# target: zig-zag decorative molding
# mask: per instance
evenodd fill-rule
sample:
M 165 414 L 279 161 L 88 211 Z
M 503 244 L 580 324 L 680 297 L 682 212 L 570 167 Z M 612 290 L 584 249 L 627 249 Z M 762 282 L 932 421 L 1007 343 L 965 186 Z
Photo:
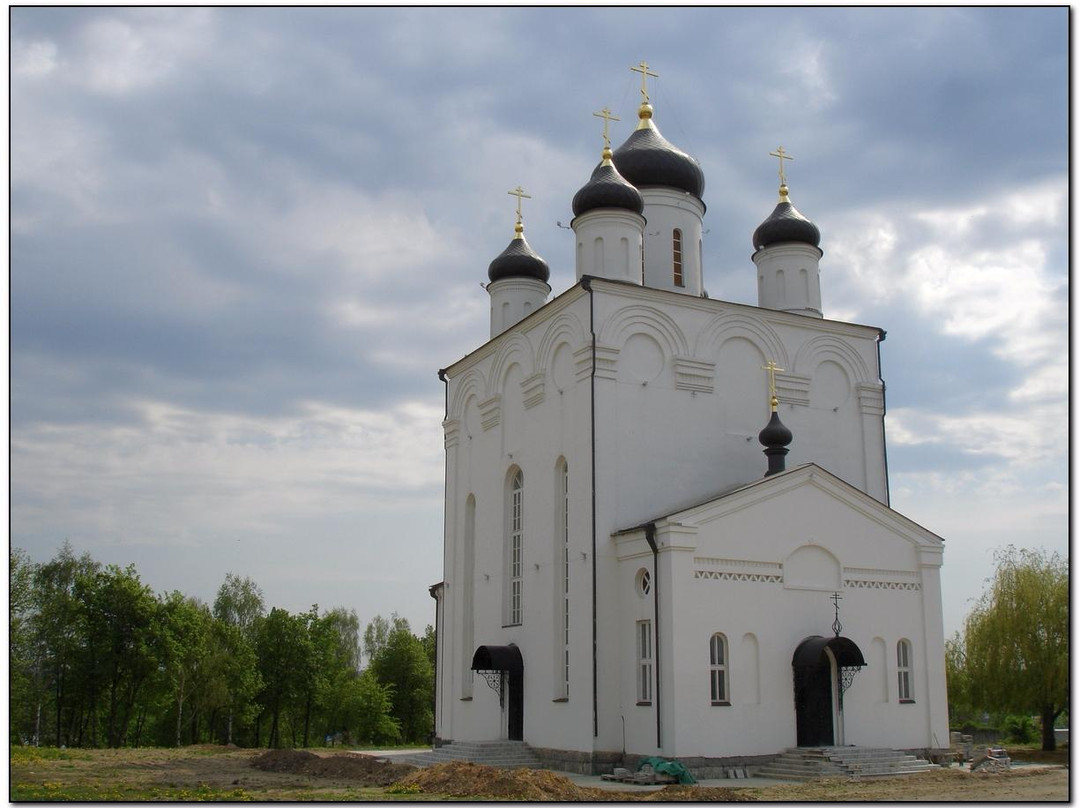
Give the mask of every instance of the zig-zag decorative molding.
M 855 589 L 901 590 L 908 591 L 921 591 L 921 584 L 916 583 L 893 581 L 845 579 L 844 583 L 845 587 Z
M 782 574 L 766 573 L 740 573 L 732 571 L 708 570 L 694 570 L 694 579 L 772 583 L 782 583 L 783 579 Z

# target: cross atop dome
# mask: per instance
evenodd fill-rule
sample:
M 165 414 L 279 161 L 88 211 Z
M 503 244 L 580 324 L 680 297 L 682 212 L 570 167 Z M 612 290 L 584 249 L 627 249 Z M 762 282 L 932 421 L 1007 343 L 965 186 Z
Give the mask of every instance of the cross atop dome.
M 603 158 L 608 161 L 611 157 L 609 130 L 609 122 L 614 121 L 619 122 L 621 119 L 613 115 L 606 105 L 600 112 L 594 112 L 592 116 L 604 119 L 603 137 L 604 139 L 604 151 Z
M 770 156 L 779 158 L 780 201 L 787 201 L 788 191 L 784 169 L 784 160 L 794 160 L 794 158 L 785 152 L 782 146 L 778 146 L 775 152 L 770 152 Z
M 523 238 L 523 227 L 522 208 L 521 203 L 523 198 L 527 198 L 532 199 L 531 195 L 527 194 L 520 185 L 506 193 L 517 197 L 516 221 L 515 230 L 515 238 Z

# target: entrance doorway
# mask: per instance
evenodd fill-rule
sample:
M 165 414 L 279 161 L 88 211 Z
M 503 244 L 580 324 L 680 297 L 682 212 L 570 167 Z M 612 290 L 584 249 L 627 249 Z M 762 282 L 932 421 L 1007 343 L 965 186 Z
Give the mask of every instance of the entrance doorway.
M 498 646 L 483 645 L 478 647 L 474 653 L 471 668 L 482 676 L 498 694 L 505 736 L 509 740 L 524 740 L 523 724 L 524 714 L 523 661 L 518 646 L 512 645 Z
M 843 743 L 843 692 L 845 685 L 843 671 L 866 666 L 857 644 L 843 637 L 826 638 L 815 636 L 804 639 L 797 648 L 792 660 L 797 743 L 800 747 L 830 746 Z
M 519 670 L 517 673 L 511 672 L 507 674 L 507 695 L 506 699 L 507 709 L 507 736 L 509 740 L 523 741 L 523 673 Z

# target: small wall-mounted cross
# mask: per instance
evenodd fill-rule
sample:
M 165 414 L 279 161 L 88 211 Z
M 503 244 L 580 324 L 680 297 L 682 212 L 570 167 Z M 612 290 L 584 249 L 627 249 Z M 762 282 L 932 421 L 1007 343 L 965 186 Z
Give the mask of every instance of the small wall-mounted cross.
M 834 592 L 830 598 L 834 603 L 834 620 L 832 626 L 835 636 L 839 637 L 843 627 L 840 621 L 839 614 L 839 602 L 842 598 L 842 595 L 838 592 Z
M 648 76 L 658 77 L 658 74 L 650 71 L 647 63 L 643 60 L 636 66 L 629 67 L 632 71 L 641 73 L 642 77 L 642 85 L 641 89 L 642 97 L 642 103 L 648 103 L 649 99 L 646 82 Z
M 779 161 L 779 176 L 781 185 L 786 185 L 786 179 L 784 169 L 784 160 L 792 161 L 794 158 L 787 154 L 784 150 L 782 146 L 778 146 L 776 151 L 770 152 L 770 156 L 778 157 Z

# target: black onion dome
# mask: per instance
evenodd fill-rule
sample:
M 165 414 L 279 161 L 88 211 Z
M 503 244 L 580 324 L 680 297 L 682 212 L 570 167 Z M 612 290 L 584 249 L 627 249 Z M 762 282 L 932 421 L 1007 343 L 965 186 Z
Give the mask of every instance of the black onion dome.
M 690 193 L 701 200 L 705 184 L 704 174 L 697 160 L 676 147 L 664 138 L 650 120 L 649 125 L 635 130 L 621 146 L 614 151 L 613 159 L 620 174 L 637 188 L 652 186 L 672 187 Z
M 573 196 L 572 207 L 574 215 L 578 216 L 592 210 L 604 208 L 621 208 L 640 214 L 644 211 L 644 203 L 639 191 L 620 174 L 610 159 L 604 159 L 594 170 L 589 181 Z
M 758 438 L 760 443 L 767 448 L 773 448 L 777 449 L 785 447 L 791 443 L 793 438 L 793 434 L 780 420 L 778 413 L 774 410 L 771 415 L 770 421 L 767 425 L 759 434 Z
M 507 248 L 489 264 L 488 275 L 491 282 L 503 279 L 515 277 L 534 278 L 547 283 L 550 273 L 547 262 L 536 253 L 528 244 L 523 235 L 519 235 L 512 239 Z
M 786 198 L 786 193 L 770 216 L 758 226 L 753 235 L 754 248 L 758 249 L 783 242 L 803 242 L 818 248 L 820 241 L 820 231 L 814 223 L 802 215 Z

